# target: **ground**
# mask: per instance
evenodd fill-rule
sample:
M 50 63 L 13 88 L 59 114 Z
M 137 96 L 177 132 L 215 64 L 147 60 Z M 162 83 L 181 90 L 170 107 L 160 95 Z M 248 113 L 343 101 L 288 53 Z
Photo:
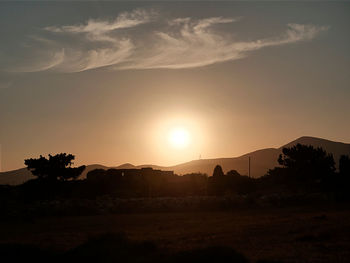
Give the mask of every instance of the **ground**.
M 225 212 L 195 212 L 125 214 L 106 215 L 65 217 L 44 217 L 35 219 L 31 218 L 14 221 L 0 222 L 0 243 L 17 243 L 34 245 L 43 248 L 47 248 L 62 251 L 70 249 L 84 242 L 94 236 L 104 233 L 116 233 L 123 232 L 132 240 L 148 240 L 153 241 L 162 249 L 173 252 L 216 245 L 230 246 L 253 262 L 263 259 L 287 262 L 350 262 L 350 209 L 344 206 L 336 207 L 325 207 L 320 206 L 314 207 L 254 209 Z

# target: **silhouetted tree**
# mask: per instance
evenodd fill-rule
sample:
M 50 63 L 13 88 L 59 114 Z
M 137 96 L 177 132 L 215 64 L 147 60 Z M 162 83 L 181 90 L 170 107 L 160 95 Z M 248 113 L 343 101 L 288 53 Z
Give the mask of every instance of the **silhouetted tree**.
M 38 177 L 38 179 L 50 181 L 54 181 L 61 180 L 59 181 L 75 180 L 84 170 L 86 166 L 82 166 L 75 168 L 71 167 L 75 158 L 72 154 L 61 153 L 54 155 L 49 155 L 48 159 L 40 155 L 40 157 L 36 159 L 30 158 L 32 159 L 26 159 L 24 163 L 27 167 L 27 169 L 31 171 L 33 175 Z
M 221 166 L 220 165 L 216 165 L 213 172 L 213 176 L 209 178 L 208 179 L 208 193 L 211 195 L 221 195 L 225 194 L 225 183 L 224 179 L 225 177 Z
M 332 154 L 329 154 L 320 147 L 316 148 L 310 145 L 304 145 L 298 144 L 289 148 L 283 148 L 282 153 L 279 157 L 278 161 L 280 165 L 287 169 L 293 174 L 301 179 L 310 180 L 321 180 L 333 174 L 335 170 L 335 164 L 334 159 Z
M 228 176 L 232 176 L 231 177 L 233 176 L 238 177 L 236 176 L 241 176 L 239 172 L 236 170 L 231 170 L 225 174 Z
M 216 165 L 216 167 L 214 169 L 213 173 L 213 177 L 222 176 L 224 176 L 224 174 L 221 166 L 220 165 Z
M 339 160 L 339 174 L 337 182 L 335 184 L 336 188 L 336 192 L 339 198 L 344 200 L 345 199 L 350 200 L 350 195 L 349 191 L 350 183 L 350 157 L 347 155 L 342 155 Z
M 341 176 L 349 176 L 350 178 L 350 157 L 347 155 L 342 155 L 339 160 L 339 172 Z

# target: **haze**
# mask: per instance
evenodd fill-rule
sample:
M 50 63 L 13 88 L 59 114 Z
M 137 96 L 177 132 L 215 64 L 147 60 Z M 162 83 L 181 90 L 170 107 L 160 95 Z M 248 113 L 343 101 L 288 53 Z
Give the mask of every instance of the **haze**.
M 42 154 L 68 152 L 77 155 L 76 165 L 97 163 L 110 166 L 124 163 L 169 165 L 200 158 L 234 157 L 261 148 L 278 147 L 300 136 L 307 135 L 345 142 L 350 142 L 349 103 L 350 65 L 349 4 L 345 2 L 164 2 L 20 2 L 2 2 L 0 10 L 0 117 L 1 171 L 23 167 L 23 159 Z M 169 143 L 169 133 L 180 131 L 176 138 L 177 144 Z

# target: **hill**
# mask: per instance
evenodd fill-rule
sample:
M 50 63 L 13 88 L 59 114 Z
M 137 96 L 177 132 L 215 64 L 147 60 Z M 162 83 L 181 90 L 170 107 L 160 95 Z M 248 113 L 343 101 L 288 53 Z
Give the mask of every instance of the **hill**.
M 278 149 L 270 148 L 259 150 L 244 155 L 239 157 L 229 158 L 222 158 L 208 159 L 196 160 L 166 168 L 173 170 L 178 174 L 184 174 L 194 172 L 198 172 L 205 173 L 209 175 L 212 175 L 213 170 L 216 165 L 221 165 L 225 173 L 230 170 L 237 170 L 240 174 L 244 175 L 248 175 L 248 162 L 249 156 L 251 159 L 251 177 L 259 177 L 265 174 L 267 170 L 274 167 L 278 165 L 277 159 L 281 151 Z
M 297 144 L 311 145 L 315 147 L 321 147 L 329 153 L 332 153 L 337 164 L 341 155 L 350 155 L 350 144 L 340 142 L 336 142 L 319 138 L 303 136 L 278 148 L 271 148 L 263 149 L 248 153 L 239 157 L 196 160 L 170 167 L 164 167 L 164 169 L 169 169 L 173 170 L 178 174 L 182 174 L 194 172 L 202 172 L 211 175 L 216 164 L 220 164 L 225 172 L 234 169 L 238 171 L 240 174 L 247 175 L 248 173 L 248 158 L 251 157 L 251 176 L 256 178 L 264 175 L 268 170 L 278 165 L 277 159 L 280 153 L 281 155 L 283 147 L 290 147 Z
M 5 184 L 12 185 L 18 185 L 35 178 L 27 168 L 23 168 L 15 170 L 0 173 L 0 185 L 7 185 Z M 110 167 L 105 166 L 97 164 L 92 164 L 94 165 L 87 165 L 85 170 L 84 171 L 81 176 L 81 178 L 86 178 L 86 174 L 90 171 L 96 169 L 109 169 Z
M 224 172 L 234 169 L 238 171 L 240 174 L 247 175 L 248 173 L 248 158 L 251 157 L 251 176 L 256 178 L 262 176 L 270 169 L 278 165 L 277 158 L 282 151 L 283 147 L 290 147 L 299 143 L 316 147 L 321 147 L 334 156 L 336 163 L 338 163 L 339 157 L 343 154 L 350 155 L 350 144 L 340 142 L 336 142 L 325 139 L 303 136 L 278 148 L 268 148 L 255 151 L 238 157 L 228 158 L 203 159 L 191 161 L 173 166 L 142 165 L 136 166 L 129 163 L 114 167 L 109 167 L 101 165 L 95 164 L 87 166 L 81 177 L 83 179 L 89 171 L 96 169 L 110 169 L 108 168 L 125 169 L 151 167 L 155 169 L 168 170 L 172 170 L 177 174 L 183 174 L 197 172 L 205 173 L 211 175 L 215 166 L 218 164 L 222 166 Z M 34 178 L 26 168 L 0 173 L 0 184 L 6 184 L 15 185 L 20 184 L 30 179 Z

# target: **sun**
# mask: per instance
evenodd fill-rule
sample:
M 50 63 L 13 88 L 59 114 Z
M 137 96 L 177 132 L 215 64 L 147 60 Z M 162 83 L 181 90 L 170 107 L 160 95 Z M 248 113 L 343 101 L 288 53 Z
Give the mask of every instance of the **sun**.
M 175 128 L 171 129 L 168 136 L 169 142 L 172 147 L 180 149 L 185 148 L 189 145 L 190 141 L 190 135 L 187 129 L 183 128 Z

